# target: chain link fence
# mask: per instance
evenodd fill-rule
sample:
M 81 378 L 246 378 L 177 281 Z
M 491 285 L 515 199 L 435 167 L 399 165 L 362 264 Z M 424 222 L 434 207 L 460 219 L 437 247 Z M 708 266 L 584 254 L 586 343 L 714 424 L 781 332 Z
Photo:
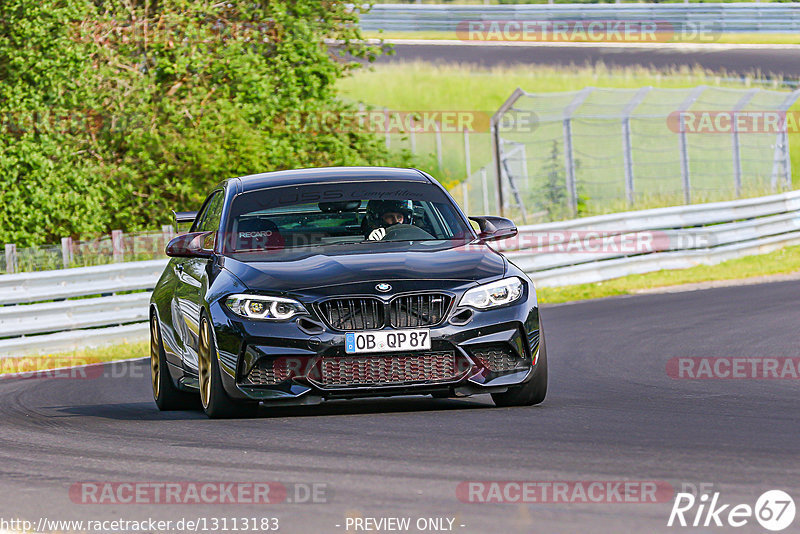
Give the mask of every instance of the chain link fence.
M 757 196 L 792 188 L 789 134 L 797 132 L 798 115 L 790 110 L 800 93 L 759 89 L 730 89 L 700 86 L 689 89 L 598 89 L 589 87 L 575 92 L 536 94 L 517 89 L 493 119 L 496 154 L 493 178 L 500 177 L 494 208 L 525 223 L 563 219 L 575 216 Z M 532 114 L 537 117 L 535 128 L 524 129 L 514 127 L 518 117 Z M 484 187 L 474 176 L 461 185 L 469 190 Z

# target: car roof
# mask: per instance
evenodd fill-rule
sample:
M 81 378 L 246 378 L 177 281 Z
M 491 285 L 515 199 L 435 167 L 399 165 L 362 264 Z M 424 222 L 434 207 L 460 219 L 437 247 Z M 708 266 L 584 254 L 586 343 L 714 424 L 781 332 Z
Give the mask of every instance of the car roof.
M 332 182 L 373 181 L 409 181 L 430 183 L 429 177 L 417 169 L 385 167 L 324 167 L 276 171 L 244 176 L 234 179 L 239 181 L 243 192 L 251 191 L 270 187 Z

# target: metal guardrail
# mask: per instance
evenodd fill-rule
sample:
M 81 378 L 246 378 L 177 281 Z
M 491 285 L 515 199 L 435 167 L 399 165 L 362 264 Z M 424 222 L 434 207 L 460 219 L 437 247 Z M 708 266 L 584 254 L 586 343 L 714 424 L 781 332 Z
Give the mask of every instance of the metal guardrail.
M 768 252 L 786 246 L 800 243 L 800 190 L 777 195 L 733 201 L 636 211 L 520 227 L 519 237 L 498 243 L 498 248 L 532 277 L 539 286 L 558 286 L 596 282 L 630 274 L 636 274 L 664 269 L 680 269 L 702 264 L 713 264 L 743 256 Z M 617 242 L 632 236 L 642 235 L 657 243 L 649 249 L 645 247 L 629 253 L 605 249 L 587 250 L 586 243 L 592 242 L 593 233 L 608 237 L 618 236 Z M 577 236 L 579 243 L 573 252 L 553 240 L 553 235 L 565 241 Z
M 794 212 L 756 220 L 726 224 L 709 229 L 669 230 L 664 231 L 615 234 L 621 237 L 617 242 L 630 242 L 643 235 L 660 241 L 649 254 L 656 253 L 683 251 L 699 251 L 761 239 L 767 237 L 783 235 L 791 236 L 800 229 L 800 221 Z M 632 255 L 623 255 L 618 252 L 590 252 L 580 253 L 564 252 L 532 253 L 528 251 L 505 253 L 509 258 L 526 271 L 543 276 L 551 269 L 614 259 L 622 257 L 630 258 Z M 582 283 L 576 280 L 568 283 Z
M 680 269 L 702 264 L 712 264 L 743 256 L 768 252 L 789 245 L 800 244 L 800 190 L 777 195 L 734 201 L 636 211 L 521 227 L 518 238 L 498 242 L 497 247 L 543 287 L 595 282 L 627 275 L 666 269 Z M 152 290 L 166 263 L 165 259 L 33 273 L 0 276 L 0 319 L 0 357 L 59 352 L 118 342 L 145 340 L 148 334 L 147 319 L 148 288 Z M 645 234 L 661 243 L 655 250 L 627 252 L 609 250 L 591 251 L 547 250 L 554 234 L 586 236 L 594 231 L 601 239 Z M 137 293 L 111 295 L 106 294 L 132 290 Z
M 149 291 L 104 297 L 72 300 L 16 306 L 0 307 L 0 332 L 5 336 L 20 336 L 41 333 L 90 328 L 112 324 L 126 324 L 148 320 Z
M 138 342 L 147 339 L 149 331 L 149 325 L 145 322 L 140 322 L 127 325 L 85 330 L 66 331 L 34 337 L 18 337 L 0 341 L 0 357 L 14 357 L 38 354 L 66 353 L 93 347 Z
M 597 282 L 634 274 L 641 274 L 661 270 L 683 269 L 701 265 L 711 265 L 746 256 L 771 252 L 787 246 L 800 244 L 800 231 L 792 234 L 784 234 L 712 249 L 657 253 L 598 262 L 580 264 L 563 268 L 531 273 L 532 278 L 540 287 L 552 287 Z
M 464 5 L 409 5 L 377 4 L 367 13 L 361 16 L 361 28 L 366 31 L 383 31 L 402 32 L 425 31 L 457 32 L 459 23 L 466 21 L 562 21 L 632 21 L 669 23 L 672 27 L 688 30 L 704 29 L 721 32 L 765 32 L 786 33 L 800 31 L 800 5 L 792 3 L 755 3 L 638 4 L 536 4 L 472 6 Z
M 148 261 L 123 263 L 69 269 L 5 275 L 0 276 L 0 305 L 29 303 L 91 295 L 97 295 L 139 290 L 152 288 L 166 265 L 168 260 L 152 260 Z
M 145 340 L 148 334 L 147 320 L 150 293 L 167 263 L 166 259 L 7 275 L 0 276 L 0 357 L 19 356 L 35 353 L 55 353 L 108 344 Z

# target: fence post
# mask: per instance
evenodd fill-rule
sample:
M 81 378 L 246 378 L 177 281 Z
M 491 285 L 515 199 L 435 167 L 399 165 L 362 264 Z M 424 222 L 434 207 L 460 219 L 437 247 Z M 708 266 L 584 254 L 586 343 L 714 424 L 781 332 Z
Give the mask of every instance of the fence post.
M 465 126 L 463 131 L 464 139 L 465 163 L 466 177 L 463 183 L 463 187 L 462 191 L 463 197 L 463 209 L 467 214 L 469 211 L 469 197 L 468 192 L 470 179 L 472 174 L 471 169 L 471 160 L 468 130 Z
M 161 226 L 163 244 L 161 248 L 161 253 L 164 254 L 166 253 L 166 249 L 170 241 L 175 237 L 176 231 L 174 226 L 170 224 Z
M 622 131 L 623 153 L 625 180 L 625 191 L 627 200 L 629 205 L 633 205 L 635 201 L 634 176 L 632 153 L 632 148 L 630 124 L 630 117 L 633 112 L 646 96 L 653 87 L 642 87 L 637 92 L 624 108 L 622 112 Z
M 593 87 L 586 87 L 580 91 L 569 105 L 564 109 L 562 122 L 566 179 L 566 188 L 568 199 L 569 208 L 573 216 L 577 214 L 578 195 L 575 171 L 574 157 L 572 139 L 572 126 L 571 122 L 572 116 L 577 109 L 586 99 L 594 89 Z
M 469 193 L 468 189 L 469 185 L 469 179 L 465 179 L 461 184 L 462 192 L 462 209 L 465 214 L 469 215 Z
M 493 164 L 495 172 L 495 177 L 496 197 L 499 215 L 504 215 L 504 203 L 502 187 L 503 161 L 502 147 L 500 141 L 500 123 L 504 114 L 509 110 L 520 97 L 526 94 L 522 89 L 516 88 L 512 94 L 491 117 L 490 124 L 490 129 L 492 136 L 492 148 Z
M 72 263 L 73 259 L 73 241 L 71 237 L 64 237 L 61 239 L 62 257 L 62 262 L 65 269 L 70 267 Z
M 734 180 L 735 193 L 737 198 L 741 196 L 742 182 L 741 156 L 739 135 L 737 123 L 737 118 L 738 114 L 751 99 L 760 89 L 753 89 L 746 92 L 740 100 L 734 106 L 731 119 L 732 125 L 732 142 L 733 158 Z
M 502 185 L 502 163 L 501 159 L 503 156 L 501 151 L 499 133 L 499 125 L 495 124 L 491 124 L 492 142 L 492 149 L 495 171 L 495 190 L 497 209 L 497 213 L 502 216 L 504 215 L 504 207 Z
M 786 114 L 790 108 L 800 95 L 800 90 L 795 90 L 783 101 L 778 110 L 782 113 L 783 119 L 782 129 L 777 134 L 775 146 L 772 175 L 771 183 L 773 190 L 777 188 L 778 178 L 778 167 L 783 167 L 783 172 L 784 184 L 787 189 L 791 189 L 792 185 L 791 172 L 791 163 L 789 149 L 788 128 L 788 124 L 786 120 Z
M 691 204 L 691 187 L 689 171 L 688 149 L 685 128 L 685 119 L 683 114 L 681 112 L 679 124 L 679 139 L 680 161 L 682 183 L 682 187 L 684 195 L 684 204 Z
M 571 118 L 565 118 L 562 123 L 566 182 L 567 199 L 570 212 L 574 216 L 577 211 L 577 185 L 575 180 L 574 157 L 572 143 L 572 137 Z
M 124 255 L 123 232 L 120 230 L 113 230 L 111 234 L 112 240 L 113 261 L 116 263 L 124 261 Z
M 484 215 L 490 214 L 488 184 L 487 170 L 485 166 L 480 169 L 482 188 Z M 500 209 L 498 205 L 496 212 L 500 213 Z
M 520 166 L 526 169 L 526 158 L 524 154 L 526 149 L 524 144 L 512 141 L 506 141 L 501 139 L 501 148 L 506 144 L 510 144 L 515 147 L 504 153 L 505 156 L 502 162 L 509 188 L 519 209 L 523 224 L 527 223 L 526 216 L 527 218 L 526 208 L 518 186 L 517 179 L 511 171 L 509 167 L 509 161 L 513 161 L 513 158 L 519 153 L 522 164 Z M 527 170 L 522 174 L 527 178 Z
M 523 142 L 520 146 L 520 159 L 521 181 L 525 190 L 528 191 L 530 190 L 530 179 L 528 171 L 527 152 L 527 148 Z M 516 186 L 519 187 L 519 180 Z
M 5 250 L 6 272 L 10 274 L 16 273 L 18 269 L 17 260 L 17 250 L 15 244 L 5 244 Z
M 679 122 L 679 137 L 680 159 L 682 183 L 685 204 L 691 204 L 691 186 L 689 162 L 688 147 L 688 141 L 686 136 L 685 113 L 698 98 L 707 87 L 702 85 L 694 88 L 683 102 L 678 109 L 680 119 Z
M 164 242 L 164 248 L 175 236 L 175 230 L 173 225 L 170 224 L 166 225 L 162 225 L 161 229 L 162 233 L 162 237 Z
M 472 173 L 471 170 L 471 161 L 470 146 L 468 130 L 465 126 L 463 131 L 464 139 L 465 161 L 466 175 L 468 180 Z

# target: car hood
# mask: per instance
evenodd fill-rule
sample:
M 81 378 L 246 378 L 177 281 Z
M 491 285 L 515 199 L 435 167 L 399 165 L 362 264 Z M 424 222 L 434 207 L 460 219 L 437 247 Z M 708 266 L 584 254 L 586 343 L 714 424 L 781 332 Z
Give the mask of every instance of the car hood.
M 448 242 L 422 242 L 413 244 L 380 243 L 345 246 L 311 247 L 263 252 L 255 254 L 237 254 L 224 257 L 223 266 L 243 282 L 250 290 L 295 291 L 356 283 L 406 280 L 473 282 L 504 276 L 506 267 L 504 257 L 484 244 L 454 245 Z

